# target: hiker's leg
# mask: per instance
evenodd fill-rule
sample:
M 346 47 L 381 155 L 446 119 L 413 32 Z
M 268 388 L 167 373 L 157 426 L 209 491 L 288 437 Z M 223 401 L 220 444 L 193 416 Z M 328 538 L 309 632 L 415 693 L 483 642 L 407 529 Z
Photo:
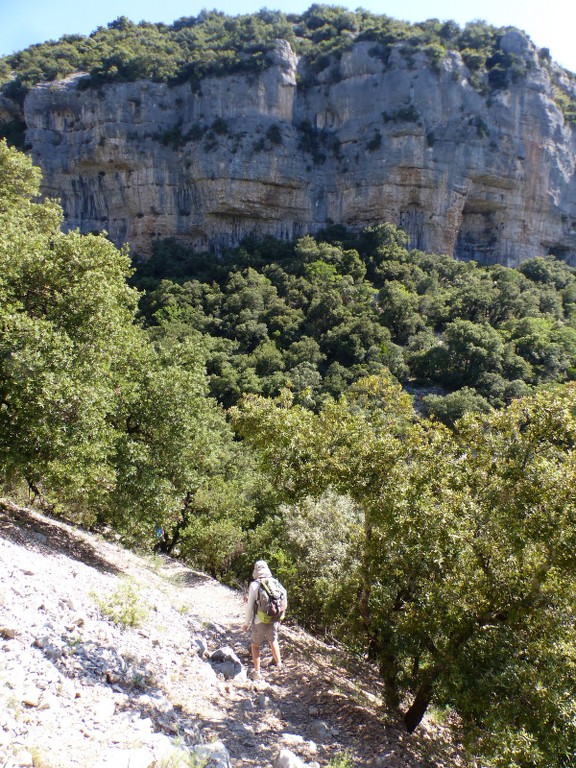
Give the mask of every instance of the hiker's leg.
M 259 652 L 260 646 L 256 643 L 251 643 L 251 650 L 253 663 L 255 672 L 260 672 L 260 657 Z
M 255 623 L 252 628 L 251 643 L 251 651 L 254 667 L 254 671 L 259 674 L 260 671 L 260 647 L 265 639 L 265 625 L 259 623 Z
M 268 625 L 268 632 L 267 636 L 271 650 L 274 662 L 277 668 L 281 668 L 282 664 L 280 648 L 278 638 L 278 623 L 273 623 L 275 624 Z
M 270 646 L 273 658 L 275 663 L 278 668 L 282 667 L 281 653 L 279 643 L 277 638 L 270 641 Z

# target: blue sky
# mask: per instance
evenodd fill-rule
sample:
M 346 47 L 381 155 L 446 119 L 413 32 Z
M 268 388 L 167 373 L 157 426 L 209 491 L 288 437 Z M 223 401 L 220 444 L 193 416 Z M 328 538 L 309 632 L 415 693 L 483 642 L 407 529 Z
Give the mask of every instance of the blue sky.
M 99 26 L 105 26 L 120 16 L 126 16 L 136 22 L 143 20 L 170 23 L 183 16 L 195 16 L 204 8 L 215 8 L 232 15 L 257 11 L 262 7 L 296 13 L 306 10 L 312 3 L 299 0 L 263 0 L 217 0 L 211 4 L 192 0 L 98 0 L 94 2 L 62 0 L 0 0 L 0 55 L 10 54 L 32 44 L 58 38 L 64 34 L 88 34 Z M 462 25 L 471 20 L 482 19 L 496 26 L 515 26 L 527 32 L 537 46 L 549 48 L 553 58 L 564 67 L 576 73 L 576 5 L 569 0 L 485 0 L 481 2 L 465 0 L 366 0 L 362 2 L 335 2 L 326 4 L 346 6 L 352 9 L 360 6 L 374 12 L 413 22 L 433 18 L 444 20 L 452 19 Z

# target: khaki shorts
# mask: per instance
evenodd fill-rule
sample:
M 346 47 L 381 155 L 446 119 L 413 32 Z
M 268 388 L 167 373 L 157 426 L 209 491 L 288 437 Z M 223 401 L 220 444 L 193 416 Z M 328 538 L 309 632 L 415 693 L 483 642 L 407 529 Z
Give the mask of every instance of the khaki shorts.
M 251 639 L 252 644 L 261 645 L 267 640 L 270 642 L 277 640 L 278 636 L 278 622 L 271 622 L 267 624 L 261 623 L 254 623 L 252 628 Z

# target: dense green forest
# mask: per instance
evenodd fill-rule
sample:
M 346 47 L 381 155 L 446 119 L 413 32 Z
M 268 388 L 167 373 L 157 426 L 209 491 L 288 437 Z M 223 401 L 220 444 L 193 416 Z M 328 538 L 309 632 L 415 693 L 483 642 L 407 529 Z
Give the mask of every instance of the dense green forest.
M 467 410 L 487 412 L 548 383 L 576 377 L 576 276 L 573 269 L 552 257 L 525 260 L 519 269 L 460 262 L 450 257 L 409 250 L 407 235 L 392 225 L 382 223 L 355 235 L 335 226 L 315 239 L 308 235 L 293 243 L 274 241 L 250 242 L 217 258 L 210 254 L 191 252 L 171 240 L 157 243 L 153 258 L 137 266 L 134 282 L 144 293 L 140 308 L 147 327 L 176 321 L 203 334 L 210 393 L 227 408 L 247 392 L 275 396 L 288 387 L 297 403 L 316 409 L 327 396 L 339 397 L 360 377 L 389 371 L 412 392 L 419 392 L 418 402 L 425 413 L 451 425 Z
M 58 40 L 31 46 L 23 51 L 0 59 L 0 79 L 10 95 L 17 96 L 36 83 L 58 79 L 77 71 L 87 72 L 92 77 L 89 84 L 96 86 L 106 82 L 145 79 L 173 83 L 189 82 L 197 88 L 202 77 L 239 71 L 255 72 L 269 65 L 268 55 L 278 38 L 288 40 L 298 54 L 307 56 L 308 68 L 304 77 L 313 78 L 315 73 L 328 66 L 356 41 L 366 40 L 374 42 L 374 53 L 386 63 L 393 44 L 402 43 L 408 59 L 418 51 L 425 51 L 432 65 L 436 65 L 448 50 L 458 50 L 475 78 L 476 87 L 501 88 L 525 73 L 527 64 L 523 57 L 502 51 L 498 46 L 499 39 L 509 28 L 497 28 L 480 21 L 471 22 L 461 29 L 454 21 L 442 22 L 436 19 L 412 24 L 360 9 L 354 12 L 341 7 L 314 4 L 305 13 L 298 15 L 265 10 L 249 15 L 228 16 L 219 11 L 201 11 L 198 16 L 183 17 L 171 25 L 142 22 L 136 25 L 124 16 L 88 36 L 68 35 Z M 482 86 L 481 73 L 486 73 L 486 81 Z M 548 52 L 543 48 L 542 55 L 547 58 Z
M 568 768 L 576 761 L 576 648 L 572 631 L 576 604 L 576 421 L 574 272 L 558 260 L 527 260 L 519 270 L 457 262 L 449 257 L 408 250 L 405 234 L 385 222 L 355 235 L 336 229 L 292 243 L 250 242 L 220 257 L 191 253 L 171 242 L 159 243 L 154 258 L 134 269 L 126 250 L 118 250 L 103 236 L 61 232 L 62 210 L 55 201 L 39 201 L 40 173 L 24 155 L 0 141 L 0 481 L 3 493 L 95 530 L 109 529 L 133 546 L 149 551 L 156 546 L 231 583 L 248 579 L 252 560 L 264 556 L 289 589 L 291 616 L 309 628 L 335 638 L 374 661 L 385 683 L 387 713 L 401 712 L 410 732 L 430 710 L 451 723 L 477 763 L 488 768 Z

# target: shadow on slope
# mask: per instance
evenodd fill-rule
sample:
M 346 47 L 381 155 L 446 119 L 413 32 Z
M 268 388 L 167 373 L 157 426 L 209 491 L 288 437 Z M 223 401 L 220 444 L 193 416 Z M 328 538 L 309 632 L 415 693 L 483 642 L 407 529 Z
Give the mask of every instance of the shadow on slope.
M 56 521 L 43 519 L 27 508 L 20 507 L 5 499 L 0 499 L 0 536 L 10 540 L 19 545 L 39 551 L 45 554 L 63 554 L 70 558 L 87 564 L 102 572 L 117 574 L 121 573 L 117 567 L 102 557 L 90 543 L 70 533 Z

